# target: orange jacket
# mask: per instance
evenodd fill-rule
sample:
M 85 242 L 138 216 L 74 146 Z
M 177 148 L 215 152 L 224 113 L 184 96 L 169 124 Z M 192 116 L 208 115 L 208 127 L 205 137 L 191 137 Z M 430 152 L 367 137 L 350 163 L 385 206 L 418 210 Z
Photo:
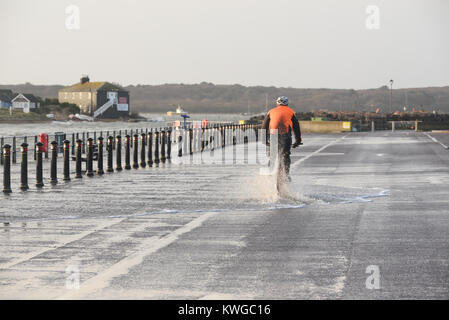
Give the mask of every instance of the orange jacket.
M 289 134 L 294 133 L 296 141 L 299 142 L 301 141 L 301 133 L 299 123 L 293 110 L 287 106 L 282 106 L 280 105 L 270 110 L 267 115 L 263 123 L 262 128 L 267 130 L 277 129 L 279 134 Z

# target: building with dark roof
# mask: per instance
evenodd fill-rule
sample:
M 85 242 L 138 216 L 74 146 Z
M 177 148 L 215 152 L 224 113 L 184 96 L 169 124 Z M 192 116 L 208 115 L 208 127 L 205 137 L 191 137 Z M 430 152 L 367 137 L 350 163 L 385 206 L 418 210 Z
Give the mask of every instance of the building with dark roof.
M 11 99 L 15 96 L 13 92 L 11 91 L 13 90 L 7 89 L 0 89 L 0 96 L 6 96 L 10 98 Z
M 0 108 L 10 108 L 12 104 L 11 103 L 11 98 L 9 96 L 0 93 Z
M 58 98 L 60 103 L 66 102 L 78 105 L 80 108 L 81 113 L 94 117 L 113 118 L 128 117 L 130 113 L 129 92 L 117 85 L 107 82 L 90 82 L 90 78 L 84 75 L 79 83 L 60 89 L 58 93 Z
M 34 111 L 39 108 L 40 108 L 40 101 L 32 94 L 24 94 L 20 93 L 15 95 L 15 97 L 11 100 L 12 108 L 15 109 L 22 109 L 24 113 L 29 113 L 30 111 Z
M 11 101 L 14 96 L 12 90 L 6 89 L 0 89 L 0 108 L 10 108 L 12 104 Z

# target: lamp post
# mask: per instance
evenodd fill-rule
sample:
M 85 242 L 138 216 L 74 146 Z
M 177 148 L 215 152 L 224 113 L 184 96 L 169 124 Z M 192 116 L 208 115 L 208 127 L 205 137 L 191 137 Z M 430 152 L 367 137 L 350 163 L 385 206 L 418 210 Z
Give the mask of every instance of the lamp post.
M 390 82 L 390 114 L 392 111 L 392 93 L 393 87 L 392 89 L 393 85 L 393 81 L 394 82 L 392 79 L 388 82 Z
M 265 113 L 268 113 L 268 95 L 269 94 L 265 93 Z
M 90 88 L 90 102 L 89 109 L 88 113 L 89 111 L 89 116 L 92 116 L 92 108 L 93 110 L 92 105 L 93 103 L 92 102 L 93 98 L 92 100 L 92 88 Z

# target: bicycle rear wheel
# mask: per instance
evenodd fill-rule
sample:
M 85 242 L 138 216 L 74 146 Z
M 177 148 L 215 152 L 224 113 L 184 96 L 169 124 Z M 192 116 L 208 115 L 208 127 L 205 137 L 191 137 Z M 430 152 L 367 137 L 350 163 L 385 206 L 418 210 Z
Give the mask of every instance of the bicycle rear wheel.
M 287 177 L 284 165 L 284 162 L 282 158 L 280 160 L 279 158 L 279 163 L 277 169 L 276 183 L 276 187 L 277 191 L 280 195 L 285 194 L 286 190 L 287 181 Z

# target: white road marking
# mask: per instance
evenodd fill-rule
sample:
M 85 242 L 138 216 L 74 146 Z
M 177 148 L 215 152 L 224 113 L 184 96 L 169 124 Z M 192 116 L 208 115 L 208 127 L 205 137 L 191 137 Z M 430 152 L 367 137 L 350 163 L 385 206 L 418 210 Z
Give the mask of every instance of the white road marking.
M 438 140 L 427 133 L 423 133 L 433 141 L 436 143 L 438 143 L 444 147 L 445 149 L 449 149 L 449 147 L 444 144 Z
M 57 299 L 80 299 L 107 287 L 113 278 L 127 274 L 131 268 L 142 263 L 144 258 L 145 258 L 176 241 L 180 236 L 197 228 L 203 224 L 206 220 L 215 215 L 219 212 L 212 212 L 203 214 L 180 228 L 161 238 L 155 237 L 151 237 L 142 242 L 136 250 L 136 252 L 116 263 L 104 271 L 80 284 L 80 290 L 72 290 Z
M 343 139 L 344 139 L 350 134 L 346 134 L 346 135 L 342 137 L 332 141 L 329 143 L 320 148 L 313 152 L 309 154 L 295 162 L 291 165 L 291 168 L 298 166 L 298 165 L 311 157 L 316 155 L 328 147 Z
M 84 231 L 84 232 L 67 237 L 64 241 L 58 243 L 50 247 L 44 247 L 39 250 L 31 252 L 11 261 L 1 264 L 0 265 L 0 269 L 7 269 L 34 258 L 48 251 L 54 250 L 64 246 L 72 242 L 78 241 L 87 236 L 93 233 L 119 223 L 126 218 L 120 219 L 113 219 L 102 224 L 98 226 L 93 229 Z
M 345 153 L 331 153 L 321 152 L 323 153 L 315 154 L 313 155 L 315 156 L 330 156 L 345 155 Z M 312 152 L 305 152 L 300 154 L 305 156 L 311 154 Z

